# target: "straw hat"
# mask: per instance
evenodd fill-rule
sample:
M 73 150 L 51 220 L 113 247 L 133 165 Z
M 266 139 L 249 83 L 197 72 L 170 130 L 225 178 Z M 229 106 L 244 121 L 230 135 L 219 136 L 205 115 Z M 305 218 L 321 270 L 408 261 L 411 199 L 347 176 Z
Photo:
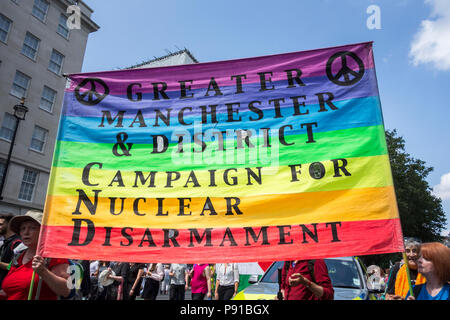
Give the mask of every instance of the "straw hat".
M 21 224 L 26 221 L 34 221 L 41 225 L 42 223 L 43 216 L 43 212 L 34 210 L 29 210 L 25 215 L 17 216 L 13 217 L 10 222 L 9 224 L 10 228 L 14 233 L 19 234 Z
M 110 271 L 106 269 L 100 273 L 98 282 L 104 287 L 111 285 L 114 281 L 114 280 L 107 277 L 110 273 L 113 277 L 114 276 L 116 275 L 114 271 Z

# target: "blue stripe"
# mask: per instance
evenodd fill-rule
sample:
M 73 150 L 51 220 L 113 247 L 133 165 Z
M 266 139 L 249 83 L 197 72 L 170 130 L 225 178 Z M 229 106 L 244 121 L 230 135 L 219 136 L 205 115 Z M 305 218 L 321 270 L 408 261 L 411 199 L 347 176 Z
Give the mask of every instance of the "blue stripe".
M 313 127 L 313 132 L 323 132 L 360 127 L 373 126 L 382 124 L 382 119 L 379 98 L 377 96 L 339 101 L 334 103 L 338 110 L 332 110 L 328 107 L 326 112 L 318 112 L 319 105 L 311 105 L 301 109 L 301 111 L 308 114 L 294 116 L 292 115 L 280 118 L 275 118 L 275 112 L 272 108 L 264 110 L 264 117 L 259 121 L 249 121 L 250 118 L 256 118 L 256 114 L 250 111 L 240 112 L 235 118 L 241 116 L 242 122 L 226 122 L 227 114 L 217 114 L 218 124 L 212 123 L 200 125 L 201 115 L 185 117 L 185 122 L 193 122 L 197 121 L 199 125 L 182 126 L 178 123 L 177 118 L 171 119 L 171 124 L 168 128 L 161 120 L 158 127 L 154 127 L 155 121 L 149 118 L 145 119 L 147 127 L 139 127 L 139 123 L 134 123 L 133 127 L 129 127 L 134 119 L 123 119 L 123 127 L 115 127 L 117 120 L 110 126 L 105 119 L 103 127 L 99 127 L 103 118 L 84 118 L 63 116 L 61 120 L 60 131 L 58 135 L 58 140 L 96 143 L 117 143 L 116 135 L 121 132 L 126 132 L 128 136 L 127 143 L 152 144 L 152 135 L 164 135 L 172 142 L 178 142 L 178 137 L 174 134 L 187 134 L 191 136 L 195 133 L 202 132 L 212 129 L 216 132 L 228 130 L 251 129 L 256 130 L 253 135 L 262 134 L 260 128 L 270 128 L 273 135 L 281 126 L 291 126 L 286 128 L 285 135 L 306 134 L 306 125 L 301 129 L 301 124 L 317 122 L 317 127 Z M 282 114 L 287 114 L 287 108 L 282 108 Z

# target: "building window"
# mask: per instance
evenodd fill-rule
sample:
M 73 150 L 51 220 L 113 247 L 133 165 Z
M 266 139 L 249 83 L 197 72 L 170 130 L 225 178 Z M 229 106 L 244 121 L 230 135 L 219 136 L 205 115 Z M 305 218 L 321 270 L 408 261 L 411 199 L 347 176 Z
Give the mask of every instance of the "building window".
M 48 133 L 48 130 L 42 128 L 38 126 L 35 126 L 35 127 L 32 138 L 30 147 L 31 149 L 39 152 L 43 152 Z
M 17 118 L 12 115 L 8 113 L 5 113 L 0 130 L 0 137 L 6 140 L 11 141 L 13 136 L 16 124 Z
M 22 54 L 23 54 L 32 59 L 35 60 L 39 45 L 40 41 L 38 38 L 31 34 L 32 33 L 27 32 L 25 38 L 22 49 Z
M 34 188 L 36 184 L 38 173 L 38 172 L 29 169 L 25 169 L 19 193 L 18 199 L 26 201 L 31 201 L 33 196 Z
M 46 86 L 44 86 L 40 102 L 40 108 L 46 111 L 51 112 L 56 99 L 57 92 L 54 90 Z
M 67 26 L 67 17 L 63 14 L 61 13 L 58 26 L 57 32 L 65 38 L 67 39 L 69 35 L 69 30 Z
M 9 33 L 12 22 L 11 20 L 0 14 L 0 41 L 6 43 L 8 34 Z
M 0 159 L 0 181 L 3 181 L 5 172 L 5 161 L 4 159 Z
M 32 11 L 32 15 L 44 22 L 46 17 L 49 6 L 49 4 L 47 1 L 43 0 L 35 0 L 34 3 Z
M 64 56 L 60 53 L 57 51 L 53 49 L 50 60 L 49 69 L 51 71 L 57 74 L 60 74 L 61 71 L 64 58 Z
M 31 78 L 24 74 L 19 71 L 16 71 L 16 72 L 12 88 L 10 92 L 13 95 L 20 99 L 24 97 L 26 97 L 26 95 L 29 85 Z

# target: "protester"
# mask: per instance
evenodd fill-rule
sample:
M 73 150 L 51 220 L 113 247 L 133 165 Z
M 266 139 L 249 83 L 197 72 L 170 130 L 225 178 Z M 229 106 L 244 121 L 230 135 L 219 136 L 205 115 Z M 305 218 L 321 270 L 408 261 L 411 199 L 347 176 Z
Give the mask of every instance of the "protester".
M 211 292 L 215 292 L 216 276 L 215 268 L 215 264 L 211 264 L 209 265 L 210 271 L 210 276 L 211 288 Z
M 3 242 L 0 248 L 0 290 L 2 287 L 2 283 L 8 272 L 10 262 L 11 262 L 14 255 L 14 249 L 18 247 L 21 243 L 20 236 L 12 231 L 10 227 L 10 222 L 13 217 L 12 215 L 0 215 L 0 234 L 3 238 Z
M 390 273 L 390 268 L 386 268 L 384 271 L 384 277 L 385 289 L 386 291 L 386 286 L 388 282 Z
M 36 253 L 43 213 L 39 211 L 30 210 L 24 216 L 15 216 L 10 222 L 10 226 L 11 230 L 20 236 L 24 244 L 28 247 L 13 263 L 9 272 L 3 281 L 3 286 L 0 295 L 3 299 L 12 300 L 27 300 L 29 294 L 33 272 L 35 272 L 32 295 L 32 299 L 35 299 L 39 287 L 39 300 L 56 300 L 59 296 L 66 297 L 70 295 L 70 290 L 67 284 L 67 279 L 69 275 L 67 271 L 69 264 L 68 259 L 51 259 L 48 263 Z
M 103 286 L 100 275 L 102 275 L 104 271 L 108 270 L 110 266 L 110 262 L 106 261 L 98 261 L 97 268 L 95 272 L 94 273 L 94 277 L 96 277 L 98 286 L 97 287 L 97 291 L 93 293 L 93 297 L 92 295 L 91 300 L 106 300 L 106 287 Z
M 450 300 L 450 249 L 441 243 L 435 242 L 422 244 L 419 258 L 417 263 L 418 265 L 418 270 L 426 279 L 426 284 L 416 284 L 413 289 L 414 296 L 407 295 L 407 300 Z
M 97 300 L 98 298 L 99 289 L 98 276 L 99 275 L 98 271 L 99 265 L 99 261 L 97 260 L 91 260 L 90 263 L 89 271 L 90 275 L 90 291 L 88 299 L 91 300 Z
M 281 291 L 284 300 L 334 300 L 334 290 L 329 276 L 327 267 L 323 259 L 317 259 L 315 260 L 304 260 L 286 261 L 283 266 L 281 280 Z
M 161 294 L 167 295 L 169 291 L 170 279 L 171 278 L 169 272 L 170 274 L 170 265 L 166 264 L 164 266 L 164 277 L 162 282 L 161 280 Z
M 171 276 L 170 285 L 169 300 L 185 300 L 185 292 L 188 288 L 188 280 L 189 275 L 186 264 L 182 264 L 172 263 L 169 269 L 169 275 Z
M 98 276 L 105 270 L 106 270 L 112 266 L 110 262 L 108 261 L 99 261 L 98 265 L 97 266 L 97 276 Z
M 397 263 L 393 266 L 387 287 L 386 296 L 385 295 L 386 300 L 401 300 L 405 298 L 409 290 L 409 285 L 406 266 L 404 260 L 403 263 Z M 417 285 L 425 283 L 426 280 L 424 276 L 417 271 L 417 262 L 419 255 L 421 243 L 417 239 L 411 238 L 406 238 L 404 242 L 405 250 L 409 272 L 410 272 L 411 285 Z
M 91 290 L 90 268 L 90 261 L 88 260 L 81 260 L 80 263 L 83 268 L 83 275 L 80 287 L 80 291 L 83 300 L 87 300 L 89 297 Z
M 367 269 L 367 273 L 368 277 L 367 281 L 368 289 L 373 289 L 383 291 L 385 290 L 385 279 L 384 270 L 378 266 L 374 265 L 370 265 Z
M 220 264 L 216 264 L 215 269 L 216 274 L 215 297 L 216 300 L 229 300 L 233 298 L 237 294 L 239 285 L 239 272 L 238 267 L 236 263 L 222 263 Z
M 144 264 L 140 263 L 129 263 L 129 271 L 127 279 L 126 277 L 127 285 L 128 289 L 129 287 L 129 300 L 135 300 L 138 295 L 140 294 L 140 290 L 144 273 Z
M 191 283 L 191 290 L 192 300 L 204 300 L 205 294 L 208 300 L 211 298 L 211 288 L 210 273 L 210 269 L 208 264 L 194 264 L 189 276 L 192 278 Z
M 128 262 L 118 262 L 112 264 L 108 270 L 109 272 L 107 276 L 108 279 L 115 280 L 112 284 L 106 287 L 106 300 L 129 300 L 129 288 L 127 287 L 128 283 L 124 280 L 128 277 L 130 269 Z
M 90 271 L 91 279 L 93 276 L 97 276 L 99 275 L 95 273 L 98 271 L 100 261 L 98 260 L 91 260 L 90 263 Z
M 160 283 L 164 276 L 163 267 L 161 263 L 150 263 L 147 271 L 145 277 L 145 282 L 143 291 L 142 296 L 144 300 L 155 300 L 159 292 Z

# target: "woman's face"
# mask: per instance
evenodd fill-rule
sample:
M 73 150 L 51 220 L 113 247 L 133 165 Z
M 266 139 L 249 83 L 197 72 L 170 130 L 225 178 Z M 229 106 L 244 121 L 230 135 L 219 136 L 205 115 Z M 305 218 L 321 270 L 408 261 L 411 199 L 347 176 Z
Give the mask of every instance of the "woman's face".
M 418 272 L 425 275 L 428 274 L 433 273 L 434 271 L 434 265 L 432 261 L 426 259 L 421 255 L 418 260 L 417 262 L 418 268 Z
M 408 266 L 412 269 L 417 269 L 417 261 L 419 257 L 419 247 L 417 246 L 407 246 L 405 250 L 408 262 Z
M 36 247 L 38 242 L 40 229 L 40 224 L 34 221 L 24 221 L 20 226 L 20 236 L 24 244 L 29 247 Z

